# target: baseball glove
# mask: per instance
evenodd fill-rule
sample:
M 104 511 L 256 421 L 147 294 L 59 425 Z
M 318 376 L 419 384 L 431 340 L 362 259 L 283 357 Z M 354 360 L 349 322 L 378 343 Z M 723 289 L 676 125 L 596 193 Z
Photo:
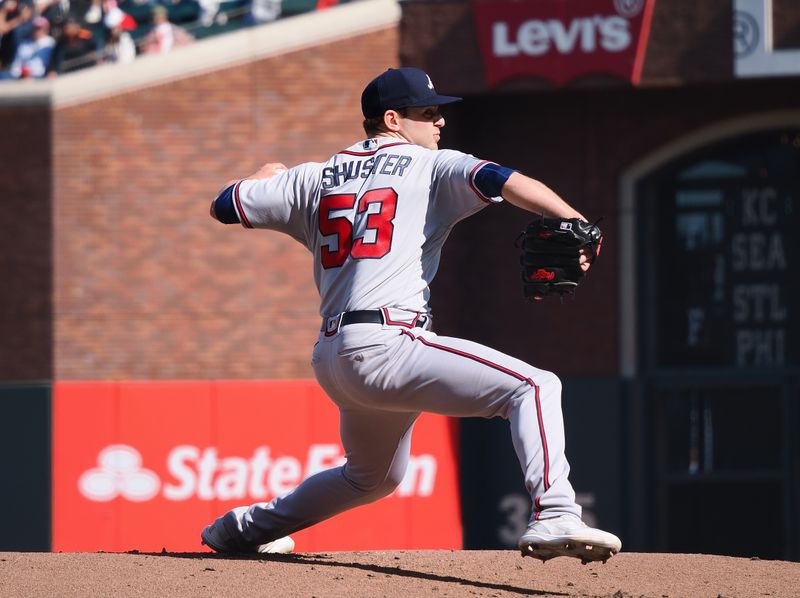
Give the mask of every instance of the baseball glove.
M 549 296 L 557 296 L 563 299 L 567 295 L 574 295 L 577 286 L 586 273 L 579 267 L 582 250 L 590 262 L 599 254 L 603 236 L 597 225 L 588 223 L 578 219 L 545 218 L 543 217 L 531 222 L 520 236 L 522 254 L 520 260 L 522 267 L 523 291 L 525 298 L 531 300 L 541 300 Z

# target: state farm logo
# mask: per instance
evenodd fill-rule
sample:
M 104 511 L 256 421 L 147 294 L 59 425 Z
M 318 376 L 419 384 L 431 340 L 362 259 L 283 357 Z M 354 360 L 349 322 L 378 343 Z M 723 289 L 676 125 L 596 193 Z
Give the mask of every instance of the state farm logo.
M 157 495 L 160 487 L 160 480 L 155 473 L 147 469 L 142 468 L 142 459 L 138 451 L 128 445 L 111 445 L 102 450 L 99 454 L 97 460 L 98 467 L 86 471 L 80 478 L 78 484 L 81 493 L 88 499 L 99 502 L 109 501 L 120 496 L 134 502 L 148 501 Z
M 255 448 L 251 457 L 234 456 L 220 457 L 217 448 L 182 445 L 173 448 L 165 458 L 163 476 L 143 467 L 141 454 L 133 446 L 118 444 L 101 449 L 97 459 L 97 467 L 85 471 L 78 480 L 78 489 L 87 500 L 104 503 L 119 497 L 136 503 L 152 500 L 160 495 L 169 501 L 204 500 L 233 500 L 268 501 L 293 489 L 309 476 L 344 463 L 345 459 L 339 446 L 334 444 L 312 444 L 303 460 L 290 455 L 272 456 L 270 446 L 260 446 Z M 393 494 L 399 497 L 424 497 L 432 495 L 436 482 L 437 462 L 433 455 L 411 455 L 405 477 Z

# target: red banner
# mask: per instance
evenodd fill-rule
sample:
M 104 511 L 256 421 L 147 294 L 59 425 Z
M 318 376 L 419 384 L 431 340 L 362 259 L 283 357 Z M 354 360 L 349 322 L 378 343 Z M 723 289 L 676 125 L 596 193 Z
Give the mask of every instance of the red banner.
M 231 507 L 269 500 L 288 491 L 315 472 L 341 464 L 344 458 L 338 435 L 338 410 L 313 380 L 289 380 L 283 381 L 57 382 L 53 391 L 53 551 L 161 551 L 204 551 L 198 538 L 202 528 Z M 298 551 L 460 548 L 462 544 L 454 430 L 449 419 L 425 413 L 415 426 L 411 460 L 406 478 L 390 497 L 341 515 L 294 535 Z
M 518 77 L 539 77 L 561 85 L 583 76 L 600 74 L 621 77 L 637 85 L 640 79 L 655 0 L 473 0 L 479 42 L 484 64 L 487 86 L 493 87 L 506 80 Z

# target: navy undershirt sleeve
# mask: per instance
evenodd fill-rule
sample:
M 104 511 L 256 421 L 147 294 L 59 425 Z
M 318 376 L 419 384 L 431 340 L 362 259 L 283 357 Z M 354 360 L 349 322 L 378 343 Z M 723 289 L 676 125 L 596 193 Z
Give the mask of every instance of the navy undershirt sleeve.
M 487 197 L 497 197 L 501 196 L 501 192 L 504 185 L 508 179 L 516 170 L 508 168 L 489 162 L 480 169 L 474 178 L 474 184 L 483 195 Z
M 240 221 L 233 205 L 233 190 L 235 185 L 231 185 L 220 194 L 215 201 L 214 205 L 214 209 L 217 219 L 221 222 L 227 224 L 238 224 Z

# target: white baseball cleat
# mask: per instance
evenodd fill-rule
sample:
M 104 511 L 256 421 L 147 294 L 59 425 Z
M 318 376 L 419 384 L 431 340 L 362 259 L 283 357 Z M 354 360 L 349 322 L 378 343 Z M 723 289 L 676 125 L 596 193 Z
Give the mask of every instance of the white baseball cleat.
M 574 515 L 562 515 L 557 517 L 532 522 L 519 541 L 518 545 L 522 555 L 541 559 L 543 562 L 559 556 L 566 556 L 580 559 L 583 564 L 594 561 L 605 561 L 621 550 L 621 539 L 610 533 L 589 527 Z
M 252 554 L 257 553 L 268 554 L 290 554 L 294 549 L 295 543 L 291 537 L 287 536 L 277 539 L 271 542 L 259 545 L 246 545 L 233 541 L 228 534 L 220 520 L 218 520 L 205 528 L 201 533 L 201 543 L 208 546 L 217 553 L 228 554 Z

